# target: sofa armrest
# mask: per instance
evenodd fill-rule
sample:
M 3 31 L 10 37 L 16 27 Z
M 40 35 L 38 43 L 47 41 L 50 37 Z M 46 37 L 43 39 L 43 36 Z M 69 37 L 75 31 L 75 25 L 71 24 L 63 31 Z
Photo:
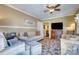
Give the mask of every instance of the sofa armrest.
M 23 42 L 19 42 L 21 41 L 18 42 L 14 45 L 10 47 L 8 47 L 2 51 L 1 50 L 0 55 L 14 55 L 19 53 L 25 50 L 25 43 Z

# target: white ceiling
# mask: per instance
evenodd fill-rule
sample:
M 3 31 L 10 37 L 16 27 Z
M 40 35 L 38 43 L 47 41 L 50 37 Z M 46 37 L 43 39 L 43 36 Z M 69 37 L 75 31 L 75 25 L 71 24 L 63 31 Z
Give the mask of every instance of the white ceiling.
M 79 7 L 79 4 L 61 4 L 60 7 L 57 7 L 61 9 L 61 11 L 56 11 L 51 14 L 49 12 L 45 13 L 44 10 L 46 10 L 46 4 L 10 4 L 12 5 L 8 5 L 10 6 L 25 13 L 38 18 L 41 20 L 47 19 L 50 18 L 54 18 L 63 16 L 67 15 L 65 16 L 74 14 Z

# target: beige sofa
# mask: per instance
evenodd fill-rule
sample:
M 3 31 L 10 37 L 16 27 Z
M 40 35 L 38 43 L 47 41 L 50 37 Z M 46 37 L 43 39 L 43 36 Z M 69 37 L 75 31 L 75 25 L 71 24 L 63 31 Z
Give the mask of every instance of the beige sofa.
M 35 41 L 39 41 L 43 39 L 44 37 L 42 34 L 34 32 L 24 32 L 26 33 L 22 32 L 21 31 L 19 38 L 21 39 L 25 39 L 23 40 L 27 39 Z

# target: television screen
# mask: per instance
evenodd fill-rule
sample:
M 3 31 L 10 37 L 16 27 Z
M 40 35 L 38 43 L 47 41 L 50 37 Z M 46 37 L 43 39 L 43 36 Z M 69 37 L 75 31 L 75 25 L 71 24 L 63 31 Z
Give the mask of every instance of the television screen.
M 59 23 L 52 23 L 51 26 L 52 29 L 63 29 L 63 23 L 61 22 Z

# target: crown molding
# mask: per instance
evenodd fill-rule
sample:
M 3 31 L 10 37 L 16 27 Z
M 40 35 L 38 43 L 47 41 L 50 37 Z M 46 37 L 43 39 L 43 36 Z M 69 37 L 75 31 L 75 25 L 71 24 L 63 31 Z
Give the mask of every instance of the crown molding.
M 5 4 L 5 6 L 7 6 L 20 12 L 30 16 L 38 19 L 40 18 L 38 17 L 33 14 L 33 15 L 27 12 L 23 11 L 20 9 L 13 6 L 9 4 Z

